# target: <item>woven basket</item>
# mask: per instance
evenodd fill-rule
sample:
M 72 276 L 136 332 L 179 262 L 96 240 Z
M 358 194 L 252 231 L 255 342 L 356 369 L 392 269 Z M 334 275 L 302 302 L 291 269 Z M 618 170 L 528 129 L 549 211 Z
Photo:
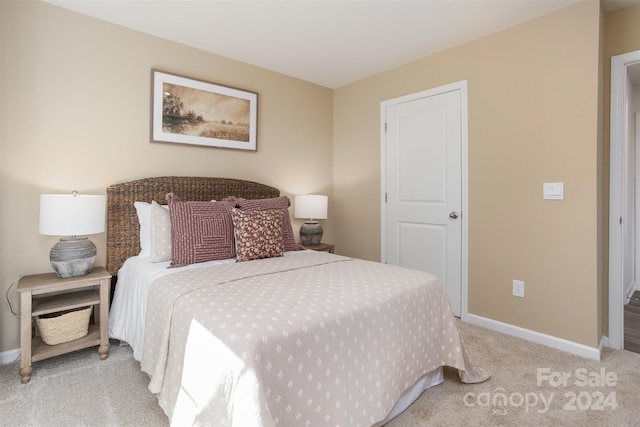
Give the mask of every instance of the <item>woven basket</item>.
M 90 307 L 64 312 L 54 313 L 50 315 L 37 316 L 36 321 L 41 337 L 45 344 L 54 345 L 72 341 L 83 337 L 88 334 L 88 328 L 92 307 Z

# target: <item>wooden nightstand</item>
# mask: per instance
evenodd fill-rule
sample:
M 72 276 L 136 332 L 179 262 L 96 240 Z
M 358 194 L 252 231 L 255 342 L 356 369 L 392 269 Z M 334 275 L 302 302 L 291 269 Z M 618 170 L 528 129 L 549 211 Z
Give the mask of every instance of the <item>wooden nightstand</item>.
M 303 245 L 306 249 L 318 251 L 326 251 L 330 253 L 336 253 L 334 252 L 335 248 L 334 244 L 323 243 L 319 243 L 318 245 L 309 246 L 305 246 Z
M 102 267 L 94 267 L 90 273 L 82 276 L 67 278 L 58 278 L 55 273 L 49 273 L 25 276 L 20 279 L 17 290 L 20 295 L 21 317 L 21 359 L 19 372 L 23 385 L 30 381 L 33 362 L 85 348 L 99 345 L 98 352 L 101 360 L 107 359 L 109 348 L 108 325 L 109 296 L 111 275 Z M 95 325 L 89 325 L 88 335 L 72 341 L 55 345 L 47 345 L 38 337 L 32 339 L 32 323 L 35 316 L 88 306 L 93 306 Z M 59 293 L 55 295 L 47 294 Z

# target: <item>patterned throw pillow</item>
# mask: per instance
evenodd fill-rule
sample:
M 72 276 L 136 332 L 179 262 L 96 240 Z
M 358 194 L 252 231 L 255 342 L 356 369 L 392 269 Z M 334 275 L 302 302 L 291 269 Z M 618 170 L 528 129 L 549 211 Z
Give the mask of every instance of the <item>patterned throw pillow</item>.
M 284 251 L 284 247 L 282 235 L 283 211 L 279 209 L 252 211 L 244 211 L 237 209 L 233 209 L 231 214 L 233 221 L 236 246 L 236 261 L 239 262 L 265 258 L 279 257 L 283 255 Z
M 291 204 L 289 198 L 285 196 L 275 198 L 259 199 L 247 199 L 231 197 L 223 199 L 224 200 L 235 204 L 237 208 L 243 211 L 248 211 L 271 210 L 275 209 L 282 210 L 283 214 L 282 229 L 282 233 L 284 248 L 285 251 L 291 251 L 304 250 L 304 247 L 296 242 L 289 214 L 288 208 Z
M 172 262 L 169 267 L 178 267 L 206 261 L 232 258 L 236 255 L 233 237 L 233 225 L 230 212 L 233 207 L 233 203 L 225 202 L 193 201 L 182 201 L 171 192 L 167 196 L 171 221 Z

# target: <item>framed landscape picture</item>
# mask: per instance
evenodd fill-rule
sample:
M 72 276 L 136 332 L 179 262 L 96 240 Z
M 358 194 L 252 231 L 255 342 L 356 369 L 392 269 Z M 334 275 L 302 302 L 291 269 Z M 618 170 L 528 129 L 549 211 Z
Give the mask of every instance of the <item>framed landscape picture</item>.
M 242 90 L 152 69 L 152 98 L 151 141 L 176 143 L 257 151 L 257 93 Z

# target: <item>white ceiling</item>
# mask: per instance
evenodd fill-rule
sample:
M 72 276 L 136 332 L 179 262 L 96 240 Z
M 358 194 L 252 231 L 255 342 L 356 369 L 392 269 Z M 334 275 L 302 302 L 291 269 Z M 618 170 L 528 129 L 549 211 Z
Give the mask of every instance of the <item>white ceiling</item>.
M 126 27 L 331 88 L 335 88 L 513 26 L 571 5 L 580 0 L 354 0 L 350 1 L 312 0 L 283 1 L 153 0 L 44 0 L 49 3 Z M 628 1 L 607 1 L 604 9 L 613 9 L 627 5 Z

